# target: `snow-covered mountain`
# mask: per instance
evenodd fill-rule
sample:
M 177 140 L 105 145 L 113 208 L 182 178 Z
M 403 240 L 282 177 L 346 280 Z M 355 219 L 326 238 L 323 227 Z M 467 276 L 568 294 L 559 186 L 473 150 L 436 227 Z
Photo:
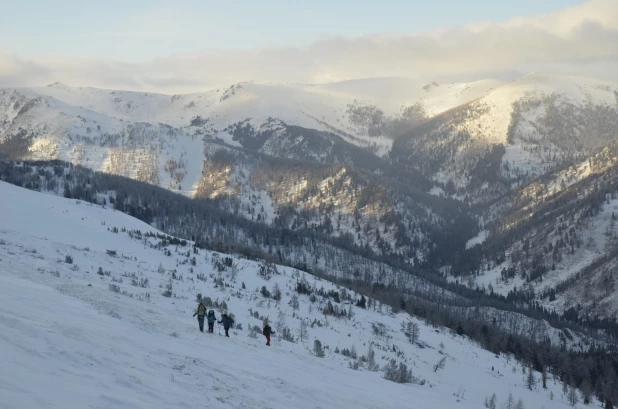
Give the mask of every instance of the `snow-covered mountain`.
M 240 83 L 195 94 L 168 95 L 52 85 L 38 89 L 0 89 L 0 154 L 11 159 L 56 159 L 153 184 L 193 198 L 215 200 L 224 211 L 288 232 L 326 235 L 341 247 L 352 246 L 405 267 L 422 267 L 424 273 L 447 277 L 505 295 L 524 287 L 532 299 L 559 314 L 590 298 L 585 287 L 603 288 L 610 266 L 590 279 L 577 275 L 616 248 L 608 232 L 613 228 L 613 185 L 605 180 L 595 184 L 610 165 L 593 168 L 595 157 L 610 152 L 618 134 L 618 84 L 578 77 L 555 76 L 533 73 L 508 83 L 490 80 L 461 84 L 440 84 L 432 81 L 397 78 L 375 78 L 320 85 Z M 585 199 L 595 198 L 600 184 L 612 202 L 594 206 L 595 212 L 579 211 L 590 223 L 577 222 L 570 208 L 562 214 L 549 206 L 561 206 L 563 198 L 580 189 Z M 564 231 L 578 230 L 589 246 L 575 244 L 557 262 L 556 245 L 566 252 Z M 611 290 L 587 310 L 615 314 L 618 306 Z M 548 214 L 563 216 L 559 230 L 552 221 L 542 229 L 533 223 Z M 527 239 L 534 241 L 545 256 L 527 250 L 518 260 Z M 498 282 L 503 270 L 517 270 L 518 279 Z M 541 271 L 551 271 L 542 284 L 531 284 Z M 555 287 L 569 284 L 570 289 L 553 299 Z M 571 287 L 574 277 L 582 278 Z
M 267 118 L 276 118 L 289 124 L 320 130 L 328 130 L 329 125 L 349 132 L 360 131 L 352 126 L 346 113 L 349 104 L 355 103 L 372 105 L 380 109 L 387 115 L 396 115 L 402 108 L 422 101 L 426 111 L 431 116 L 476 99 L 501 86 L 503 82 L 492 80 L 445 85 L 401 78 L 374 78 L 321 85 L 301 84 L 276 84 L 244 82 L 199 93 L 173 96 L 166 95 L 91 88 L 74 88 L 58 83 L 46 87 L 32 88 L 34 92 L 57 99 L 73 106 L 78 106 L 128 121 L 165 123 L 178 128 L 186 127 L 198 116 L 212 123 L 212 128 L 221 129 L 245 119 L 250 119 L 256 128 L 267 122 Z
M 616 218 L 618 211 L 618 149 L 615 141 L 592 156 L 575 161 L 572 165 L 557 169 L 516 190 L 491 207 L 490 213 L 498 215 L 489 223 L 479 239 L 469 243 L 470 251 L 481 255 L 472 283 L 502 294 L 517 291 L 526 298 L 534 299 L 549 309 L 560 312 L 570 310 L 577 315 L 611 319 L 618 314 L 618 299 L 615 292 L 618 278 L 613 272 L 617 263 Z
M 552 76 L 534 73 L 497 88 L 481 98 L 436 116 L 397 139 L 391 153 L 393 160 L 399 165 L 420 171 L 437 181 L 450 193 L 475 203 L 492 200 L 517 185 L 528 182 L 557 166 L 587 154 L 591 154 L 616 139 L 616 128 L 618 124 L 618 84 L 578 77 Z
M 581 398 L 574 388 L 564 393 L 556 374 L 541 383 L 542 374 L 523 367 L 509 356 L 491 353 L 457 333 L 434 327 L 368 298 L 364 309 L 360 295 L 295 269 L 208 251 L 154 230 L 151 226 L 106 207 L 39 193 L 0 182 L 0 363 L 0 394 L 3 408 L 97 407 L 140 408 L 215 406 L 225 408 L 313 408 L 318 407 L 399 408 L 413 405 L 420 408 L 480 408 L 522 403 L 522 407 L 568 408 L 570 398 Z M 221 336 L 218 326 L 213 335 L 198 333 L 193 315 L 198 296 L 218 313 L 224 308 L 235 316 L 236 325 L 229 338 Z M 269 317 L 275 331 L 273 346 L 266 347 L 260 330 L 263 317 Z M 411 383 L 398 384 L 383 378 L 387 375 L 399 379 L 410 375 L 401 364 L 411 370 Z M 404 334 L 400 325 L 409 321 L 417 325 L 417 335 Z M 396 363 L 397 371 L 388 369 Z
M 618 84 L 583 78 L 531 74 L 509 83 L 490 80 L 459 84 L 443 84 L 398 78 L 377 78 L 322 85 L 241 83 L 200 93 L 175 96 L 90 88 L 74 88 L 58 83 L 34 89 L 2 89 L 0 96 L 0 138 L 33 135 L 29 156 L 42 159 L 57 158 L 177 189 L 189 195 L 195 194 L 202 166 L 202 141 L 216 141 L 285 158 L 307 159 L 325 163 L 341 162 L 358 165 L 353 145 L 364 148 L 380 156 L 388 155 L 400 167 L 419 172 L 445 186 L 452 184 L 462 197 L 487 182 L 494 184 L 495 175 L 514 181 L 537 176 L 564 159 L 599 148 L 612 139 L 618 99 Z M 488 174 L 477 171 L 486 161 L 499 167 Z M 598 123 L 610 115 L 609 122 Z
M 6 145 L 14 144 L 13 157 L 27 156 L 32 159 L 61 159 L 96 170 L 128 177 L 167 188 L 193 197 L 228 198 L 236 201 L 229 206 L 253 220 L 299 229 L 311 228 L 335 237 L 341 237 L 385 254 L 396 254 L 412 263 L 425 259 L 435 243 L 428 240 L 430 230 L 446 231 L 459 219 L 457 205 L 445 203 L 446 212 L 432 208 L 437 199 L 424 193 L 432 184 L 415 171 L 402 172 L 383 159 L 345 139 L 363 138 L 361 133 L 338 132 L 329 123 L 313 118 L 319 108 L 331 114 L 337 104 L 345 108 L 344 101 L 352 102 L 349 89 L 336 91 L 307 86 L 262 85 L 249 83 L 209 93 L 180 96 L 169 96 L 91 89 L 74 89 L 58 84 L 34 90 L 0 90 L 1 110 L 4 114 L 2 129 Z M 263 159 L 263 156 L 299 160 L 306 164 L 280 163 Z M 393 175 L 404 181 L 411 193 L 394 186 Z M 287 178 L 285 191 L 281 192 L 282 184 L 270 178 L 275 175 L 283 175 Z M 220 162 L 223 151 L 241 160 Z M 320 202 L 311 197 L 320 189 L 322 198 Z M 307 166 L 306 161 L 317 162 L 320 166 Z M 314 126 L 314 130 L 290 123 Z M 301 166 L 297 171 L 289 172 L 292 166 Z M 364 239 L 358 234 L 365 230 Z
M 203 141 L 218 141 L 234 146 L 254 149 L 280 157 L 328 161 L 334 148 L 347 144 L 337 161 L 354 162 L 354 146 L 364 147 L 380 155 L 387 154 L 394 136 L 385 129 L 387 118 L 400 116 L 402 108 L 424 101 L 423 109 L 430 113 L 437 113 L 477 98 L 500 84 L 494 81 L 426 87 L 422 83 L 401 79 L 370 79 L 348 83 L 318 86 L 241 83 L 201 93 L 175 96 L 89 88 L 74 88 L 58 83 L 45 87 L 29 89 L 0 89 L 0 139 L 32 137 L 27 143 L 30 157 L 36 159 L 59 159 L 153 183 L 191 195 L 195 193 L 202 168 Z M 322 145 L 302 144 L 296 131 L 289 138 L 284 131 L 290 125 L 318 131 Z M 397 97 L 388 97 L 391 92 L 397 92 Z

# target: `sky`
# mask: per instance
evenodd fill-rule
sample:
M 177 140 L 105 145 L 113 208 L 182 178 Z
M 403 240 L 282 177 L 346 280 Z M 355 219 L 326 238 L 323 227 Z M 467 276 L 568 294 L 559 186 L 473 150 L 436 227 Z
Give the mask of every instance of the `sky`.
M 180 53 L 214 50 L 247 49 L 277 46 L 307 46 L 321 37 L 337 35 L 353 38 L 377 33 L 408 34 L 441 28 L 451 28 L 479 21 L 499 21 L 521 15 L 535 15 L 582 2 L 575 0 L 520 0 L 516 2 L 477 0 L 444 0 L 440 1 L 412 0 L 353 1 L 349 0 L 315 0 L 310 2 L 275 0 L 261 2 L 236 0 L 224 1 L 149 1 L 145 0 L 92 2 L 85 7 L 83 0 L 52 2 L 41 0 L 23 2 L 3 1 L 2 9 L 5 17 L 0 28 L 0 47 L 28 56 L 100 57 L 130 62 L 138 62 Z
M 0 0 L 3 17 L 0 26 L 0 86 L 32 86 L 58 81 L 74 85 L 83 85 L 174 93 L 199 91 L 215 85 L 245 80 L 319 83 L 375 76 L 431 76 L 442 79 L 468 80 L 491 76 L 512 76 L 532 69 L 617 80 L 618 52 L 618 0 L 520 0 L 516 1 L 460 0 L 303 1 L 191 0 L 182 1 L 138 0 L 88 2 L 72 0 L 50 2 L 41 0 L 17 1 Z

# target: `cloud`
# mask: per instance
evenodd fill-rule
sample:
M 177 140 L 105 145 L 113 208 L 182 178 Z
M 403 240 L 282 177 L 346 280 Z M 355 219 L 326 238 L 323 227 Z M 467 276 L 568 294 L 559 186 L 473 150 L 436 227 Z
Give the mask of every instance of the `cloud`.
M 97 60 L 25 59 L 12 52 L 0 57 L 0 86 L 37 85 L 58 81 L 78 86 L 84 85 L 175 93 L 199 91 L 220 84 L 246 80 L 289 82 L 325 82 L 376 76 L 432 76 L 438 78 L 471 78 L 487 72 L 507 72 L 531 70 L 594 76 L 618 81 L 618 0 L 591 0 L 582 4 L 539 16 L 514 18 L 504 22 L 483 22 L 459 28 L 407 35 L 370 35 L 356 38 L 324 37 L 306 47 L 278 47 L 249 50 L 216 51 L 178 54 L 144 63 L 122 63 Z
M 45 66 L 31 60 L 28 60 L 21 58 L 16 54 L 7 52 L 5 53 L 0 52 L 0 86 L 11 86 L 21 83 L 26 78 L 35 78 L 46 77 L 51 72 Z

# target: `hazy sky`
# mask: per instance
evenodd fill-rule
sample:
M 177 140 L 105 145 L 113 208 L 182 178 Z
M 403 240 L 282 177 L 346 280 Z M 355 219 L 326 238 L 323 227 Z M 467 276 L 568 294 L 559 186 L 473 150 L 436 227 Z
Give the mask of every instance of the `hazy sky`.
M 197 1 L 117 0 L 87 1 L 0 0 L 0 86 L 35 85 L 58 81 L 70 84 L 167 92 L 199 91 L 214 84 L 244 80 L 322 82 L 374 76 L 417 76 L 466 80 L 533 70 L 592 76 L 618 81 L 618 0 L 522 0 L 512 1 L 466 0 L 404 0 L 354 1 L 344 0 L 282 1 L 203 0 Z
M 324 36 L 338 35 L 352 38 L 372 34 L 385 33 L 405 35 L 441 28 L 452 28 L 480 21 L 501 21 L 515 16 L 540 14 L 583 2 L 575 0 L 520 0 L 514 1 L 468 0 L 334 0 L 290 1 L 204 0 L 188 1 L 119 0 L 88 1 L 80 0 L 50 1 L 46 0 L 8 1 L 2 0 L 0 9 L 4 16 L 0 25 L 0 48 L 26 56 L 93 57 L 131 62 L 146 61 L 179 53 L 281 46 L 306 46 Z

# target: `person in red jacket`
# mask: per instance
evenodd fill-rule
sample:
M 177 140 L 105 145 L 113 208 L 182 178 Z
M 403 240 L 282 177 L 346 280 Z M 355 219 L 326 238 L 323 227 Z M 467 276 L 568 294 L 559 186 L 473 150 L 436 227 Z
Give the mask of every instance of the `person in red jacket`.
M 263 334 L 266 338 L 267 342 L 266 345 L 269 346 L 270 346 L 270 336 L 272 333 L 273 332 L 268 322 L 268 318 L 265 318 L 263 322 Z

